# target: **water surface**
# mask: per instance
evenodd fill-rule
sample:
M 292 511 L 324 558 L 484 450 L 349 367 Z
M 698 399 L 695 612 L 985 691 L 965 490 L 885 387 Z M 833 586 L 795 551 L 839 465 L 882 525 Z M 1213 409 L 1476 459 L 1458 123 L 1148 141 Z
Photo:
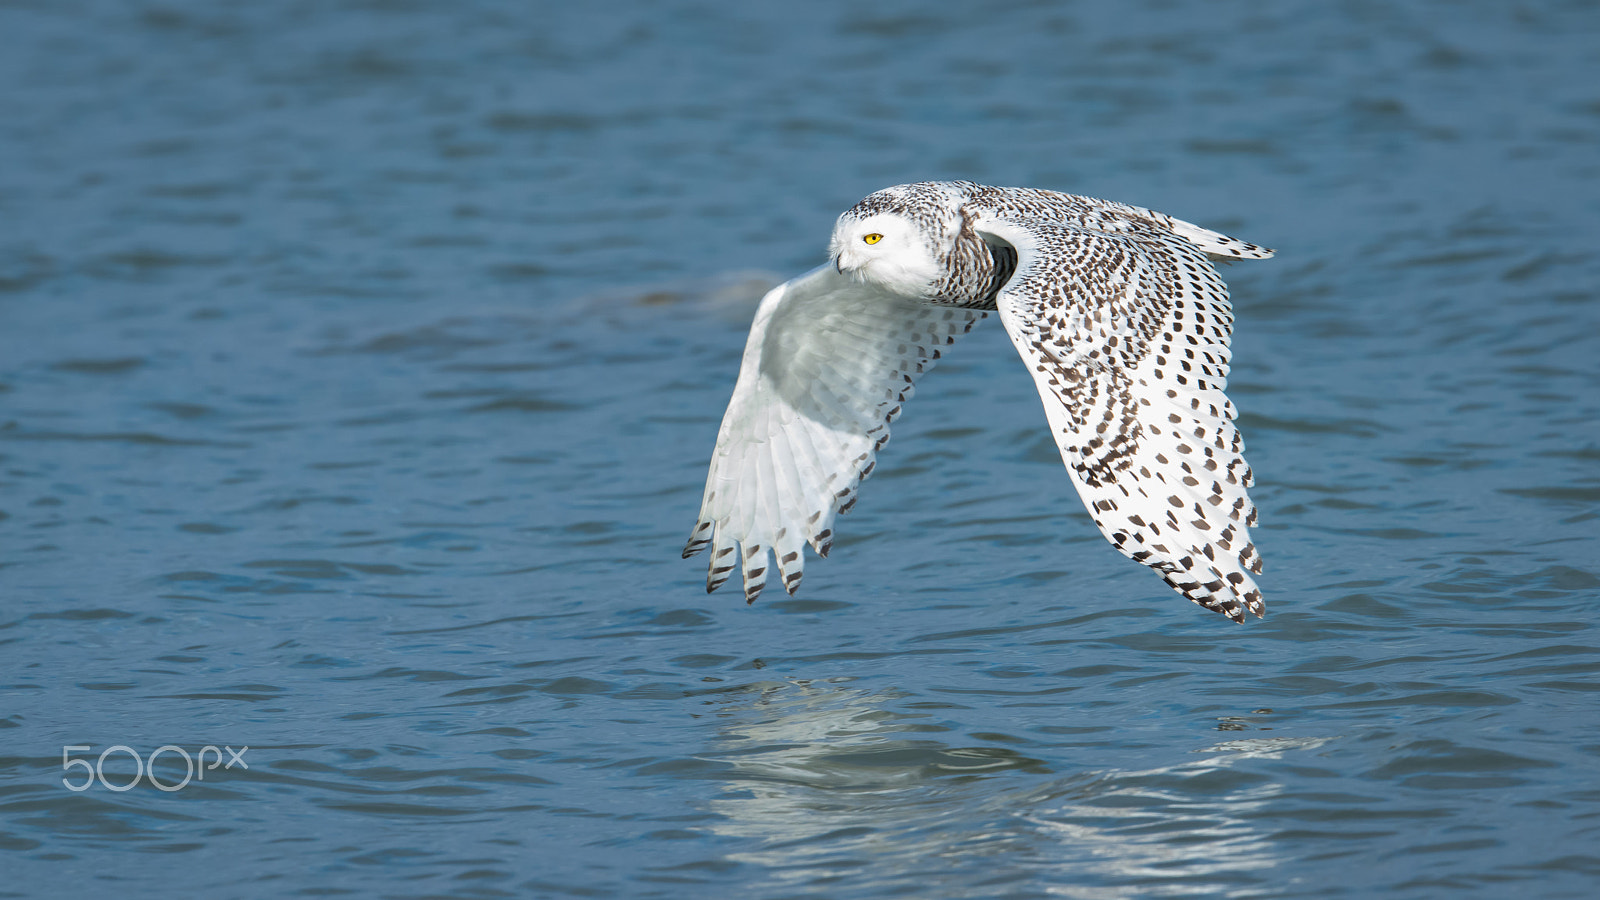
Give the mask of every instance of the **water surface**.
M 637 5 L 388 2 L 174 3 L 0 2 L 0 723 L 0 894 L 241 896 L 836 897 L 1589 897 L 1600 867 L 1596 846 L 1600 455 L 1596 227 L 1600 206 L 1600 9 L 1591 3 L 1011 4 L 978 13 L 967 4 Z M 1242 627 L 1197 609 L 1104 544 L 1061 471 L 1030 381 L 996 322 L 985 323 L 922 383 L 827 562 L 812 561 L 798 597 L 703 594 L 701 562 L 679 560 L 755 301 L 767 286 L 821 262 L 833 217 L 871 189 L 929 177 L 1048 187 L 1140 204 L 1280 249 L 1277 260 L 1226 268 L 1238 315 L 1232 385 L 1257 482 L 1269 617 Z M 110 746 L 250 749 L 178 790 L 63 787 L 62 747 L 92 761 Z M 114 787 L 136 774 L 121 751 L 102 767 Z M 157 777 L 179 783 L 183 760 L 166 752 Z

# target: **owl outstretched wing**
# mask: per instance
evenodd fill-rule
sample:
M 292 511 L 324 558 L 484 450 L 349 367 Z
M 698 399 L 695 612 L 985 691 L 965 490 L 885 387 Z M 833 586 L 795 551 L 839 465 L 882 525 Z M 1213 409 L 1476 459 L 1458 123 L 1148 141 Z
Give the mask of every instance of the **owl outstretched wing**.
M 1184 234 L 1146 228 L 1114 233 L 1057 222 L 989 219 L 978 224 L 980 232 L 1009 243 L 1017 251 L 1017 271 L 997 297 L 1000 319 L 1037 384 L 1053 436 L 1072 479 L 1096 524 L 1121 553 L 1156 570 L 1169 585 L 1201 606 L 1243 622 L 1246 610 L 1262 616 L 1265 604 L 1251 574 L 1261 572 L 1261 560 L 1247 532 L 1257 516 L 1246 490 L 1253 483 L 1231 403 L 1225 395 L 1232 317 L 1227 291 L 1206 254 L 1245 255 L 1201 244 Z M 1246 244 L 1257 258 L 1271 252 Z
M 858 281 L 825 265 L 772 290 L 761 302 L 752 325 L 734 392 L 720 427 L 697 523 L 684 551 L 685 558 L 710 547 L 707 592 L 717 589 L 741 564 L 746 601 L 753 602 L 765 584 L 769 549 L 775 556 L 785 589 L 792 594 L 801 581 L 805 543 L 825 557 L 832 542 L 834 516 L 851 508 L 860 482 L 869 476 L 902 404 L 912 395 L 915 379 L 934 365 L 944 349 L 985 315 L 983 311 L 922 303 Z

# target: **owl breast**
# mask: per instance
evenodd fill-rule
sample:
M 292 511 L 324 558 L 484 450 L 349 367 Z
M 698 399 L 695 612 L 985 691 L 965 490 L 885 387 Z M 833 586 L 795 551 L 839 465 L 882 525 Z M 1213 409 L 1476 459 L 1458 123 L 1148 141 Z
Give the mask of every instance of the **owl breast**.
M 961 228 L 940 261 L 943 275 L 936 283 L 928 299 L 933 302 L 977 309 L 995 310 L 998 292 L 1016 271 L 1017 255 L 1015 248 L 1001 241 L 987 242 L 974 230 L 968 217 L 963 215 Z

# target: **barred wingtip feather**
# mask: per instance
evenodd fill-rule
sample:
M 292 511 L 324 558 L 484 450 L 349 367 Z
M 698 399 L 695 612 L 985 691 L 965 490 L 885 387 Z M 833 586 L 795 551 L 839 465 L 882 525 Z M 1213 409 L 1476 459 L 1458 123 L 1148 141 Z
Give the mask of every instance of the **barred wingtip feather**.
M 706 590 L 710 594 L 728 580 L 737 565 L 737 560 L 735 556 L 736 545 L 719 533 L 713 538 L 712 551 L 709 556 Z
M 808 541 L 810 545 L 820 558 L 827 558 L 831 549 L 833 533 L 831 529 L 824 529 L 811 536 Z
M 714 524 L 709 521 L 700 521 L 691 535 L 682 552 L 682 558 L 687 559 L 701 552 L 711 544 L 711 537 Z

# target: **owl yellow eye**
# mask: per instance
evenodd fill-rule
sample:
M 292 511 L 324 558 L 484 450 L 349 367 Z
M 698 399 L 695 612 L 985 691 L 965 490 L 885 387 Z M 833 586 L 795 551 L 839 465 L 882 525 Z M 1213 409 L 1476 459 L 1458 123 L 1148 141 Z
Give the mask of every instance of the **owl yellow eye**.
M 876 233 L 869 233 L 863 237 L 864 242 L 870 245 L 878 243 L 883 237 L 883 235 Z

